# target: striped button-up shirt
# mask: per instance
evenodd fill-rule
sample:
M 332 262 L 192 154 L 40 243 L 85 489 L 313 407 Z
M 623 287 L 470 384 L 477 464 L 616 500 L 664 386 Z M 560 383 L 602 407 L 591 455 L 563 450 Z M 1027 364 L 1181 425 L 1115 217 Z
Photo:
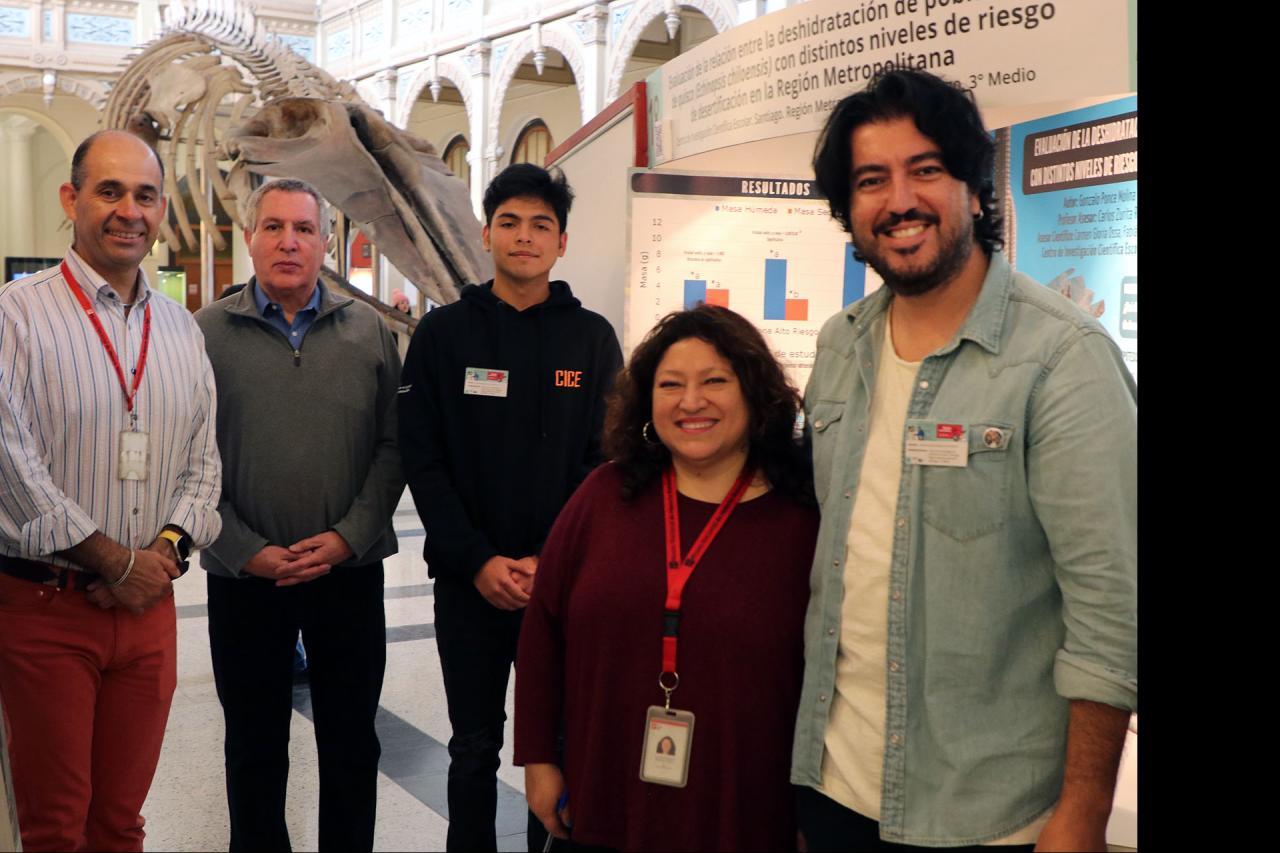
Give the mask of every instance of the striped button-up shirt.
M 148 546 L 166 523 L 179 526 L 191 536 L 196 548 L 210 544 L 222 528 L 217 508 L 221 485 L 221 466 L 215 439 L 215 384 L 200 331 L 187 309 L 150 288 L 141 271 L 135 308 L 127 313 L 114 289 L 70 249 L 65 260 L 99 318 L 131 388 L 142 341 L 145 305 L 151 308 L 150 343 L 131 418 L 115 368 L 97 332 L 57 266 L 0 287 L 0 554 L 74 567 L 71 562 L 51 555 L 79 544 L 96 530 L 131 549 Z M 146 480 L 122 480 L 119 476 L 119 433 L 130 428 L 147 433 L 150 446 Z

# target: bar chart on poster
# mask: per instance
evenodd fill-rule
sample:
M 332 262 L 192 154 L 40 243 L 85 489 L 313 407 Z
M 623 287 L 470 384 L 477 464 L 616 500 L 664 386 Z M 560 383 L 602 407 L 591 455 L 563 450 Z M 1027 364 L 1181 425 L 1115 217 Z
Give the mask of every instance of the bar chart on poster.
M 880 285 L 878 277 L 855 258 L 847 235 L 831 220 L 825 200 L 818 198 L 811 180 L 645 171 L 632 172 L 630 192 L 631 236 L 624 347 L 629 352 L 660 317 L 670 312 L 704 303 L 728 308 L 751 320 L 761 331 L 794 383 L 802 390 L 812 368 L 817 335 L 826 319 Z

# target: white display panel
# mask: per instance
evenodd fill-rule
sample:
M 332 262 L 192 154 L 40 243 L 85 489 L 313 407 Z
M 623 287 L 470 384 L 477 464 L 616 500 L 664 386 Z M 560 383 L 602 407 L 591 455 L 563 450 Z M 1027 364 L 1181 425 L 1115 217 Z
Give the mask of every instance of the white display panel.
M 803 391 L 812 368 L 817 334 L 827 319 L 881 284 L 878 275 L 853 258 L 848 237 L 830 217 L 826 201 L 817 198 L 812 181 L 797 178 L 634 171 L 629 176 L 630 245 L 624 348 L 628 354 L 660 317 L 703 301 L 726 306 L 752 321 L 760 329 L 796 387 Z

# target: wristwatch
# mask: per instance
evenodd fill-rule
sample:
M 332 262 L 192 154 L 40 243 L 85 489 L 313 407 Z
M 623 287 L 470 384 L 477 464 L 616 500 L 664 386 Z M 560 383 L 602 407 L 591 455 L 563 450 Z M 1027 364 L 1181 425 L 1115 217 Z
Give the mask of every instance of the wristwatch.
M 184 533 L 168 528 L 160 530 L 159 537 L 165 539 L 171 543 L 175 551 L 178 563 L 185 563 L 189 557 L 192 543 L 190 537 Z

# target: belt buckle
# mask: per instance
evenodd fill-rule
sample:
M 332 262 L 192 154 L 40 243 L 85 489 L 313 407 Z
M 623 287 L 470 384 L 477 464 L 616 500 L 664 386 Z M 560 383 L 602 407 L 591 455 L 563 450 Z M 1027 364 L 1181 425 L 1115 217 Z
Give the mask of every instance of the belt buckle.
M 60 591 L 70 588 L 74 590 L 78 588 L 76 581 L 76 575 L 81 574 L 74 570 L 45 563 L 45 567 L 51 574 L 50 578 L 39 583 L 43 585 L 53 587 Z
M 60 569 L 54 566 L 46 564 L 45 567 L 50 573 L 50 577 L 45 580 L 37 582 L 42 585 L 51 587 L 61 590 L 65 590 L 70 582 L 69 571 L 65 569 Z

